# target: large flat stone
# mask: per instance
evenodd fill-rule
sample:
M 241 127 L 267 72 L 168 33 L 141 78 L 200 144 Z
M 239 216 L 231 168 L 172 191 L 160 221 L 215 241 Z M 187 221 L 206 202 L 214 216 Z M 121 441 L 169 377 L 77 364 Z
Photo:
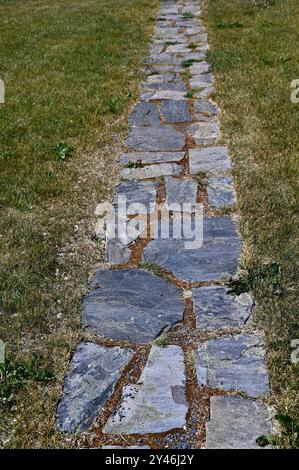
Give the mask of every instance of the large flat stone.
M 168 151 L 182 150 L 185 143 L 185 139 L 183 133 L 176 130 L 173 126 L 168 125 L 164 125 L 159 127 L 136 127 L 132 128 L 131 132 L 125 142 L 126 146 L 130 148 L 145 150 Z
M 262 435 L 269 435 L 271 432 L 271 427 L 270 414 L 266 406 L 261 403 L 235 396 L 219 397 L 213 396 L 210 400 L 210 421 L 206 423 L 206 449 L 262 449 L 256 444 L 256 439 Z
M 165 90 L 159 90 L 154 93 L 151 98 L 153 100 L 177 100 L 179 101 L 186 100 L 185 91 L 181 92 L 181 91 L 170 90 L 169 88 Z
M 238 335 L 234 336 L 227 336 L 204 342 L 198 348 L 198 379 L 201 384 L 208 385 L 213 388 L 218 388 L 229 391 L 238 390 L 244 392 L 249 396 L 254 397 L 261 395 L 268 395 L 269 391 L 269 381 L 265 363 L 265 351 L 262 337 L 258 335 Z
M 226 147 L 218 146 L 220 147 L 216 147 L 198 148 L 190 149 L 189 153 L 189 157 L 190 173 L 193 175 L 200 173 L 200 172 L 214 174 L 224 173 L 229 170 L 230 170 L 231 166 L 230 161 L 228 156 L 228 152 Z
M 160 278 L 146 271 L 139 269 L 126 269 L 122 270 L 100 270 L 95 274 L 92 284 L 92 291 L 84 298 L 83 323 L 101 336 L 111 339 L 127 341 L 143 344 L 148 343 L 155 339 L 163 329 L 177 322 L 182 320 L 184 307 L 180 289 Z
M 172 177 L 165 177 L 166 195 L 166 207 L 169 208 L 173 204 L 178 204 L 182 206 L 185 203 L 190 203 L 194 209 L 196 201 L 198 185 L 197 181 L 191 178 L 180 179 Z
M 145 433 L 156 433 L 165 432 L 175 428 L 182 428 L 186 423 L 186 417 L 188 410 L 184 389 L 185 389 L 184 360 L 182 349 L 177 346 L 169 346 L 164 348 L 153 346 L 150 353 L 148 361 L 143 371 L 137 384 L 128 386 L 124 388 L 122 399 L 118 409 L 114 415 L 110 417 L 104 428 L 104 433 L 118 433 L 122 434 Z
M 174 275 L 180 279 L 192 281 L 218 281 L 223 279 L 223 277 L 236 275 L 240 253 L 241 246 L 241 242 L 237 234 L 235 225 L 232 219 L 224 217 L 216 217 L 214 218 L 205 218 L 203 222 L 203 245 L 199 248 L 194 249 L 186 248 L 185 239 L 165 239 L 157 238 L 151 241 L 144 249 L 143 256 L 145 260 L 159 265 L 167 270 L 171 271 Z
M 181 122 L 187 122 L 192 120 L 189 110 L 187 101 L 167 100 L 163 100 L 160 107 L 163 116 L 166 122 L 170 123 Z
M 233 204 L 236 202 L 236 198 L 235 193 L 233 188 L 232 179 L 228 177 L 215 177 L 207 179 L 207 190 L 209 203 L 212 208 L 219 209 Z
M 196 326 L 200 329 L 214 329 L 240 327 L 245 325 L 251 314 L 253 305 L 253 301 L 251 295 L 247 293 L 242 294 L 237 296 L 228 294 L 229 289 L 223 286 L 206 286 L 204 287 L 195 288 L 192 290 L 193 296 L 193 302 L 196 319 Z
M 113 203 L 116 210 L 119 206 L 120 198 L 126 198 L 126 211 L 128 215 L 140 214 L 138 204 L 142 204 L 146 208 L 147 212 L 153 211 L 156 201 L 156 196 L 158 183 L 151 181 L 143 181 L 127 180 L 129 181 L 124 181 L 117 186 L 115 195 Z
M 218 139 L 220 135 L 219 125 L 213 122 L 211 123 L 204 123 L 201 122 L 190 125 L 190 134 L 194 137 L 196 144 L 201 145 L 211 145 L 215 144 Z
M 116 347 L 110 348 L 97 345 L 93 343 L 82 343 L 76 349 L 70 364 L 70 369 L 66 377 L 64 386 L 63 395 L 58 406 L 58 425 L 61 431 L 72 432 L 81 432 L 87 430 L 91 425 L 114 390 L 114 386 L 120 377 L 122 371 L 127 365 L 133 356 L 132 350 Z
M 158 109 L 155 103 L 151 103 L 143 101 L 135 105 L 130 117 L 130 121 L 133 126 L 160 126 L 160 118 Z
M 195 100 L 194 103 L 194 110 L 195 116 L 199 118 L 203 115 L 210 116 L 214 116 L 218 114 L 218 110 L 217 106 L 210 101 L 208 100 Z
M 182 174 L 182 166 L 176 163 L 161 163 L 159 164 L 145 166 L 138 168 L 125 168 L 121 169 L 121 175 L 124 179 L 131 180 L 143 179 L 154 178 L 158 178 L 164 176 L 172 175 L 174 176 Z
M 139 161 L 143 164 L 160 163 L 177 162 L 181 161 L 184 157 L 184 152 L 132 152 L 128 153 L 120 155 L 120 164 L 123 166 L 130 164 L 130 163 Z
M 142 88 L 148 90 L 156 90 L 162 93 L 158 93 L 163 96 L 170 91 L 172 91 L 172 96 L 177 96 L 177 92 L 180 92 L 178 96 L 183 97 L 186 92 L 186 87 L 184 83 L 181 79 L 175 79 L 177 80 L 167 81 L 160 81 L 147 80 L 143 83 Z M 163 94 L 162 91 L 166 91 Z M 153 97 L 152 99 L 157 99 Z

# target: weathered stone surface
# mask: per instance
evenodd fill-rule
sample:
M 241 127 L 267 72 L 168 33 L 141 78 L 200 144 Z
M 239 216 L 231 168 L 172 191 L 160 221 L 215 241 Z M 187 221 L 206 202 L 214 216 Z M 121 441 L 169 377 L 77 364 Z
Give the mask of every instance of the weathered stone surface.
M 213 75 L 211 74 L 201 74 L 203 75 L 199 75 L 190 78 L 190 85 L 191 89 L 197 89 L 206 87 L 213 83 L 214 79 Z
M 206 173 L 216 174 L 223 173 L 227 171 L 231 168 L 230 160 L 229 160 L 227 148 L 219 146 L 219 147 L 198 148 L 190 149 L 189 154 L 189 158 L 190 172 L 193 176 L 201 172 Z
M 113 203 L 115 208 L 117 209 L 119 205 L 119 201 L 122 204 L 119 200 L 119 197 L 126 197 L 126 211 L 128 215 L 140 214 L 137 204 L 141 204 L 145 206 L 148 214 L 150 210 L 154 212 L 154 206 L 156 202 L 156 191 L 158 183 L 150 181 L 137 181 L 131 180 L 129 181 L 125 181 L 119 184 L 116 189 L 116 194 Z
M 208 63 L 203 61 L 204 62 L 193 64 L 190 68 L 190 74 L 192 75 L 196 75 L 206 73 L 209 71 L 209 67 L 210 67 Z
M 66 377 L 64 387 L 63 395 L 58 407 L 58 424 L 61 431 L 74 432 L 81 432 L 87 430 L 113 392 L 115 384 L 120 377 L 122 369 L 127 366 L 133 355 L 132 350 L 116 347 L 110 348 L 97 345 L 93 343 L 82 343 L 76 349 L 70 365 L 70 370 Z
M 184 365 L 183 353 L 180 347 L 174 346 L 169 346 L 164 348 L 153 346 L 150 353 L 148 361 L 140 377 L 138 384 L 124 387 L 122 400 L 116 414 L 110 417 L 104 428 L 104 433 L 119 433 L 123 434 L 142 433 L 156 433 L 169 431 L 170 429 L 179 428 L 185 425 L 188 409 L 184 391 L 185 386 Z
M 213 122 L 211 123 L 203 123 L 198 123 L 190 125 L 190 134 L 194 137 L 196 144 L 203 145 L 211 145 L 215 144 L 220 135 L 220 132 L 218 124 Z
M 271 432 L 271 427 L 270 414 L 266 406 L 261 403 L 235 396 L 217 397 L 215 396 L 210 398 L 210 420 L 206 425 L 206 449 L 263 449 L 256 444 L 256 439 L 262 435 L 269 435 Z
M 236 202 L 236 198 L 234 190 L 232 184 L 231 178 L 227 177 L 215 177 L 207 179 L 207 190 L 209 202 L 210 206 L 217 209 L 228 206 L 232 205 Z
M 189 112 L 188 103 L 187 101 L 169 100 L 163 100 L 160 107 L 163 116 L 166 122 L 172 123 L 179 122 L 187 122 L 192 120 L 191 116 Z
M 176 54 L 166 53 L 162 53 L 160 54 L 152 54 L 149 58 L 144 61 L 145 64 L 156 64 L 175 65 L 179 65 L 181 60 L 176 57 Z
M 133 126 L 160 126 L 160 118 L 159 114 L 158 109 L 155 103 L 141 102 L 134 106 L 134 108 L 132 112 L 130 117 L 130 121 Z
M 169 89 L 165 89 L 167 90 L 159 90 L 150 98 L 153 100 L 176 100 L 180 101 L 182 100 L 186 100 L 185 93 L 186 92 L 182 92 Z
M 177 94 L 173 92 L 179 92 L 186 93 L 186 86 L 182 80 L 175 79 L 177 80 L 167 81 L 154 81 L 150 80 L 150 81 L 146 80 L 142 85 L 143 90 L 144 89 L 153 90 L 153 91 L 157 90 L 157 92 L 165 91 L 167 92 L 172 91 L 174 96 L 175 95 Z M 157 96 L 152 94 L 153 98 L 151 99 L 157 99 L 153 96 Z
M 173 126 L 169 125 L 165 125 L 158 127 L 133 127 L 125 143 L 128 148 L 132 148 L 144 150 L 165 151 L 180 150 L 184 147 L 185 139 L 183 133 L 176 130 Z
M 196 326 L 200 329 L 207 329 L 211 328 L 215 329 L 226 328 L 240 327 L 247 323 L 252 311 L 253 303 L 251 295 L 247 293 L 242 294 L 237 296 L 228 294 L 229 289 L 223 286 L 207 286 L 193 289 L 193 302 L 196 319 Z
M 138 179 L 157 178 L 162 176 L 173 175 L 180 175 L 182 172 L 182 168 L 179 164 L 175 163 L 162 163 L 160 164 L 146 166 L 138 168 L 123 168 L 121 171 L 122 178 L 130 180 L 133 179 Z
M 186 247 L 184 239 L 153 239 L 145 248 L 143 254 L 145 260 L 157 264 L 166 269 L 171 271 L 174 275 L 180 279 L 194 281 L 219 281 L 225 276 L 232 276 L 236 275 L 241 246 L 241 242 L 237 234 L 234 222 L 230 218 L 222 217 L 217 217 L 213 218 L 205 218 L 203 222 L 203 245 L 199 248 L 191 249 Z
M 196 200 L 198 184 L 194 179 L 190 178 L 181 179 L 170 177 L 165 178 L 166 192 L 166 207 L 169 208 L 171 204 L 180 204 L 181 206 L 185 203 L 190 203 L 194 207 Z
M 151 342 L 166 327 L 182 319 L 184 307 L 180 289 L 152 274 L 140 269 L 126 269 L 124 270 L 100 270 L 95 274 L 92 285 L 92 292 L 86 296 L 84 300 L 83 323 L 100 335 L 110 339 L 122 340 L 140 344 Z
M 216 105 L 211 102 L 207 100 L 195 100 L 194 105 L 194 112 L 196 116 L 200 114 L 204 114 L 208 116 L 213 116 L 218 114 L 218 110 Z
M 265 364 L 265 351 L 262 337 L 258 335 L 237 335 L 235 336 L 228 336 L 213 340 L 206 341 L 199 346 L 198 351 L 198 380 L 204 385 L 208 384 L 211 388 L 219 388 L 225 390 L 239 390 L 252 397 L 256 397 L 260 395 L 268 395 L 269 391 L 268 375 Z
M 123 166 L 128 164 L 131 162 L 135 162 L 139 161 L 143 164 L 160 163 L 177 162 L 181 161 L 184 157 L 184 152 L 132 152 L 130 153 L 122 154 L 120 157 L 120 164 Z

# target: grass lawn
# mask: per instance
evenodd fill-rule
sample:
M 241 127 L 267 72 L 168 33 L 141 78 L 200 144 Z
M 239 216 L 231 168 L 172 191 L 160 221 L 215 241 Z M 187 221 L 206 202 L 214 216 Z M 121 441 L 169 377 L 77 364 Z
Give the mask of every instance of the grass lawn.
M 289 448 L 299 446 L 299 366 L 291 362 L 291 341 L 299 338 L 299 298 L 298 294 L 299 260 L 299 105 L 291 102 L 291 82 L 299 77 L 298 41 L 299 37 L 299 0 L 204 0 L 204 15 L 208 30 L 211 49 L 209 59 L 217 79 L 217 101 L 222 109 L 222 132 L 229 141 L 230 152 L 234 163 L 234 177 L 237 190 L 242 234 L 246 242 L 244 257 L 244 275 L 241 282 L 235 288 L 241 289 L 252 288 L 257 303 L 256 318 L 265 331 L 271 384 L 271 402 L 281 414 L 290 418 L 283 418 L 282 434 L 279 445 Z
M 95 221 L 94 209 L 101 200 L 109 200 L 117 179 L 117 158 L 128 127 L 128 112 L 139 92 L 138 85 L 142 77 L 142 62 L 146 54 L 158 1 L 150 0 L 0 0 L 0 27 L 1 49 L 0 77 L 6 84 L 6 103 L 0 105 L 0 301 L 0 337 L 5 341 L 9 363 L 0 373 L 0 447 L 61 447 L 74 445 L 55 431 L 55 411 L 70 353 L 83 334 L 80 328 L 80 302 L 90 274 L 103 263 L 103 248 L 92 238 Z

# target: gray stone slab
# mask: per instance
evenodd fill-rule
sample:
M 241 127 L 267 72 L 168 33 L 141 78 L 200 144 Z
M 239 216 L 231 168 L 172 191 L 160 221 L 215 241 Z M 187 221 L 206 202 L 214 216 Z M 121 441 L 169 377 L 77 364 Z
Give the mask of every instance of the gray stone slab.
M 192 90 L 202 88 L 209 86 L 212 83 L 214 82 L 214 78 L 212 74 L 203 74 L 201 75 L 197 75 L 193 77 L 190 78 L 190 86 Z
M 180 175 L 182 172 L 182 168 L 179 164 L 175 163 L 163 163 L 159 164 L 147 166 L 144 166 L 140 168 L 131 168 L 133 169 L 123 168 L 121 171 L 121 176 L 125 179 L 137 179 L 158 178 L 163 176 L 172 175 Z
M 219 397 L 213 396 L 210 400 L 210 421 L 206 423 L 206 449 L 263 449 L 256 444 L 256 439 L 262 435 L 269 435 L 271 432 L 271 427 L 270 414 L 266 406 L 261 403 L 255 401 L 233 396 Z
M 199 115 L 203 114 L 209 116 L 214 116 L 218 114 L 218 109 L 216 105 L 211 102 L 207 100 L 195 100 L 194 103 L 194 112 L 196 117 Z
M 212 145 L 216 143 L 220 135 L 220 130 L 218 124 L 213 122 L 209 123 L 204 123 L 201 122 L 190 125 L 190 134 L 194 137 L 196 144 L 201 145 Z
M 155 339 L 163 329 L 182 319 L 184 307 L 180 289 L 149 272 L 139 269 L 126 269 L 124 270 L 100 270 L 95 274 L 92 285 L 92 291 L 84 298 L 83 323 L 101 336 L 111 339 L 127 341 L 143 344 L 148 343 Z
M 190 74 L 193 75 L 197 75 L 201 74 L 206 73 L 209 71 L 209 67 L 210 67 L 208 63 L 203 61 L 203 62 L 193 64 L 190 68 Z
M 207 179 L 207 191 L 208 195 L 209 203 L 212 208 L 219 209 L 234 204 L 236 201 L 236 196 L 233 188 L 232 179 L 228 177 L 215 177 Z
M 214 329 L 240 327 L 244 326 L 248 321 L 251 315 L 253 304 L 253 300 L 250 294 L 246 293 L 237 296 L 228 294 L 229 289 L 223 286 L 206 286 L 193 289 L 193 302 L 196 319 L 196 327 L 200 329 Z
M 160 118 L 159 114 L 158 109 L 155 103 L 151 103 L 143 101 L 135 105 L 130 117 L 130 121 L 133 126 L 160 126 Z
M 143 254 L 144 260 L 150 262 L 157 264 L 173 273 L 178 279 L 193 281 L 218 281 L 227 276 L 235 276 L 237 272 L 238 263 L 240 255 L 241 242 L 237 234 L 235 225 L 232 219 L 224 217 L 217 217 L 213 218 L 205 218 L 203 222 L 203 245 L 199 248 L 191 249 L 185 245 L 186 239 L 165 239 L 157 238 L 151 241 L 145 248 Z
M 151 98 L 153 100 L 177 100 L 179 101 L 186 100 L 185 91 L 184 92 L 172 90 L 167 87 L 168 89 L 164 90 L 159 90 L 154 93 Z
M 191 178 L 187 178 L 181 179 L 170 177 L 165 177 L 166 195 L 166 207 L 169 208 L 173 204 L 180 204 L 181 206 L 185 203 L 190 203 L 194 208 L 196 201 L 198 185 L 197 181 Z
M 139 161 L 143 164 L 159 163 L 180 162 L 184 157 L 184 152 L 132 152 L 128 153 L 120 155 L 120 163 L 122 166 L 130 164 L 131 162 L 135 162 Z
M 182 150 L 185 143 L 185 138 L 183 133 L 176 130 L 173 126 L 169 125 L 165 125 L 158 127 L 133 127 L 125 143 L 128 148 L 141 149 L 139 150 L 169 151 Z
M 171 100 L 163 100 L 160 106 L 161 112 L 166 122 L 170 123 L 181 122 L 187 122 L 192 120 L 192 118 L 189 111 L 188 102 L 180 100 L 181 101 Z
M 186 93 L 186 86 L 182 80 L 181 80 L 175 79 L 177 80 L 167 81 L 159 81 L 147 80 L 142 84 L 142 88 L 147 90 L 168 91 L 178 92 L 182 92 Z
M 184 358 L 182 350 L 177 346 L 169 346 L 164 348 L 153 346 L 150 353 L 148 361 L 140 377 L 138 384 L 128 386 L 124 388 L 121 402 L 118 409 L 115 414 L 110 417 L 103 431 L 106 433 L 119 433 L 123 434 L 146 433 L 156 433 L 165 432 L 175 428 L 182 428 L 186 423 L 186 417 L 188 410 L 184 389 L 185 389 Z
M 204 342 L 198 348 L 198 378 L 200 382 L 213 388 L 218 388 L 229 391 L 238 390 L 243 392 L 252 397 L 265 396 L 269 394 L 269 381 L 265 363 L 265 351 L 263 339 L 260 335 L 237 335 L 235 336 L 227 336 Z
M 224 173 L 229 170 L 230 170 L 231 166 L 230 161 L 228 156 L 228 152 L 226 147 L 218 146 L 220 147 L 216 147 L 198 148 L 190 149 L 189 154 L 189 158 L 190 172 L 193 176 L 201 172 L 211 174 L 215 174 Z
M 106 258 L 109 263 L 113 265 L 124 264 L 129 263 L 131 256 L 131 251 L 127 246 L 131 241 L 122 240 L 115 238 L 111 239 L 108 239 L 106 243 Z
M 57 417 L 59 430 L 69 432 L 81 432 L 87 430 L 91 425 L 114 390 L 114 386 L 120 377 L 122 371 L 133 357 L 133 351 L 117 347 L 110 348 L 97 345 L 93 343 L 82 343 L 76 349 L 70 364 L 70 369 L 66 377 L 64 387 L 63 394 L 58 406 L 58 415 Z
M 179 65 L 180 63 L 180 59 L 176 57 L 176 54 L 166 53 L 162 53 L 160 54 L 151 54 L 149 58 L 144 61 L 145 64 L 153 64 L 172 65 Z
M 119 204 L 123 204 L 122 199 L 120 202 L 118 197 L 126 198 L 126 211 L 128 215 L 140 214 L 137 204 L 141 204 L 145 206 L 148 214 L 150 211 L 154 211 L 154 206 L 156 202 L 156 196 L 158 183 L 150 181 L 140 181 L 130 180 L 128 181 L 124 181 L 117 186 L 116 191 L 113 203 L 117 211 Z

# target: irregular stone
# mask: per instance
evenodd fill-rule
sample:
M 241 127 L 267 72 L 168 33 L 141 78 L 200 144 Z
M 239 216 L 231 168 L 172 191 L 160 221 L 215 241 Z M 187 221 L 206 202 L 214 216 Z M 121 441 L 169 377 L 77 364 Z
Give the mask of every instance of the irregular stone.
M 209 97 L 215 93 L 215 91 L 214 87 L 210 86 L 206 86 L 198 91 L 194 96 L 196 98 L 204 98 Z
M 170 123 L 181 122 L 187 122 L 193 120 L 189 112 L 188 101 L 165 100 L 161 102 L 160 108 L 163 116 L 166 122 Z
M 210 206 L 217 209 L 228 206 L 232 205 L 236 202 L 236 198 L 234 190 L 232 184 L 231 178 L 225 177 L 215 177 L 207 179 L 207 190 L 209 202 Z
M 271 427 L 270 414 L 265 404 L 235 396 L 227 396 L 223 397 L 213 396 L 210 400 L 210 421 L 206 423 L 206 449 L 263 449 L 257 445 L 256 441 L 259 436 L 271 434 Z
M 238 390 L 244 392 L 251 397 L 256 397 L 269 394 L 269 384 L 268 375 L 265 364 L 265 352 L 263 338 L 258 335 L 237 335 L 222 337 L 214 340 L 210 340 L 203 343 L 198 347 L 198 377 L 201 384 L 229 391 Z
M 179 164 L 173 163 L 161 163 L 161 164 L 146 166 L 139 168 L 131 168 L 133 169 L 124 168 L 121 170 L 121 174 L 124 179 L 141 179 L 154 178 L 158 178 L 162 176 L 173 175 L 180 175 L 182 172 L 182 168 Z
M 131 180 L 129 181 L 125 181 L 121 183 L 117 186 L 116 193 L 113 203 L 117 211 L 120 196 L 124 197 L 125 195 L 126 201 L 126 211 L 128 215 L 140 214 L 140 212 L 136 204 L 140 204 L 144 205 L 148 214 L 150 211 L 154 211 L 154 207 L 156 202 L 156 190 L 158 183 L 150 181 L 137 181 Z
M 218 109 L 216 105 L 215 105 L 211 102 L 207 100 L 195 100 L 194 103 L 194 111 L 196 118 L 200 114 L 204 114 L 208 116 L 213 116 L 218 114 Z
M 252 312 L 253 302 L 251 295 L 247 293 L 243 293 L 237 296 L 228 294 L 229 289 L 223 286 L 206 286 L 192 289 L 194 310 L 196 317 L 196 327 L 199 329 L 214 329 L 240 327 L 246 324 Z
M 206 73 L 209 71 L 209 67 L 210 67 L 208 63 L 206 62 L 200 62 L 202 63 L 197 63 L 193 64 L 190 68 L 190 71 L 191 75 L 196 75 Z
M 81 432 L 87 430 L 92 424 L 94 420 L 113 392 L 116 383 L 120 377 L 122 371 L 133 357 L 133 351 L 117 347 L 110 348 L 97 345 L 93 343 L 81 343 L 76 349 L 70 364 L 70 369 L 65 380 L 63 395 L 58 406 L 58 424 L 61 431 L 72 432 Z
M 180 162 L 184 157 L 184 152 L 135 152 L 133 153 L 128 153 L 120 155 L 120 163 L 122 166 L 126 165 L 130 163 L 139 161 L 143 164 L 157 163 Z
M 194 137 L 196 144 L 201 145 L 211 145 L 215 144 L 220 135 L 219 127 L 217 123 L 203 123 L 199 122 L 190 126 L 190 134 Z
M 155 93 L 151 98 L 153 100 L 180 100 L 178 101 L 184 100 L 186 99 L 185 94 L 186 93 L 172 90 L 168 89 L 170 90 L 160 90 Z
M 167 27 L 159 25 L 157 25 L 155 29 L 154 38 L 162 38 L 175 39 L 178 37 L 179 33 L 179 28 Z
M 201 74 L 203 75 L 199 75 L 190 78 L 190 85 L 191 89 L 197 89 L 206 87 L 210 85 L 214 80 L 214 78 L 212 74 Z
M 193 175 L 197 174 L 201 172 L 206 173 L 213 173 L 211 174 L 223 173 L 230 170 L 231 166 L 228 154 L 227 148 L 223 146 L 217 147 L 198 148 L 190 149 L 189 153 L 189 157 L 190 173 Z
M 185 143 L 185 139 L 183 133 L 177 131 L 173 126 L 168 125 L 164 125 L 159 127 L 136 127 L 132 128 L 130 133 L 125 143 L 128 148 L 132 148 L 144 150 L 164 151 L 181 150 Z
M 130 121 L 133 126 L 160 126 L 160 118 L 159 114 L 158 109 L 155 103 L 141 102 L 134 106 L 134 108 L 132 112 L 130 117 Z
M 107 338 L 141 344 L 148 343 L 155 339 L 164 328 L 168 327 L 174 323 L 182 320 L 184 309 L 184 304 L 179 289 L 166 281 L 146 271 L 139 269 L 126 269 L 122 270 L 101 270 L 96 272 L 92 284 L 92 291 L 84 298 L 83 323 L 100 335 Z
M 150 262 L 154 263 L 170 271 L 179 279 L 193 281 L 218 281 L 222 279 L 226 276 L 236 276 L 238 264 L 240 254 L 241 242 L 237 234 L 235 224 L 231 218 L 221 217 L 214 218 L 204 218 L 203 223 L 203 243 L 201 247 L 190 248 L 186 243 L 187 239 L 165 239 L 157 238 L 151 241 L 145 248 L 143 254 L 144 260 Z M 200 243 L 201 234 L 197 234 L 197 239 Z
M 144 61 L 145 64 L 156 64 L 175 65 L 179 65 L 181 60 L 176 57 L 176 54 L 166 53 L 162 53 L 160 54 L 152 54 L 149 58 Z
M 165 93 L 164 94 L 169 92 L 172 91 L 174 97 L 178 94 L 174 92 L 182 92 L 186 93 L 186 86 L 182 80 L 173 80 L 175 81 L 161 82 L 162 81 L 155 82 L 151 81 L 149 82 L 147 81 L 142 84 L 142 88 L 146 89 L 155 90 L 159 91 L 160 92 L 164 91 Z M 154 97 L 157 95 L 156 94 L 151 95 L 151 99 L 158 99 Z
M 171 177 L 165 177 L 166 193 L 166 207 L 169 208 L 173 204 L 179 204 L 182 208 L 184 203 L 190 203 L 194 207 L 196 202 L 198 183 L 194 179 L 190 178 L 183 179 L 179 179 Z
M 205 28 L 204 27 L 200 27 L 199 29 L 198 27 L 198 34 L 193 35 L 192 39 L 194 43 L 198 42 L 201 42 L 206 43 L 208 40 L 208 36 L 205 32 Z
M 184 359 L 182 350 L 177 346 L 169 346 L 164 348 L 153 346 L 150 353 L 148 361 L 143 371 L 137 384 L 124 387 L 122 399 L 118 409 L 115 414 L 110 417 L 104 428 L 104 433 L 111 433 L 130 434 L 159 433 L 182 427 L 186 424 L 186 417 L 188 410 L 184 389 L 185 387 L 184 364 Z

